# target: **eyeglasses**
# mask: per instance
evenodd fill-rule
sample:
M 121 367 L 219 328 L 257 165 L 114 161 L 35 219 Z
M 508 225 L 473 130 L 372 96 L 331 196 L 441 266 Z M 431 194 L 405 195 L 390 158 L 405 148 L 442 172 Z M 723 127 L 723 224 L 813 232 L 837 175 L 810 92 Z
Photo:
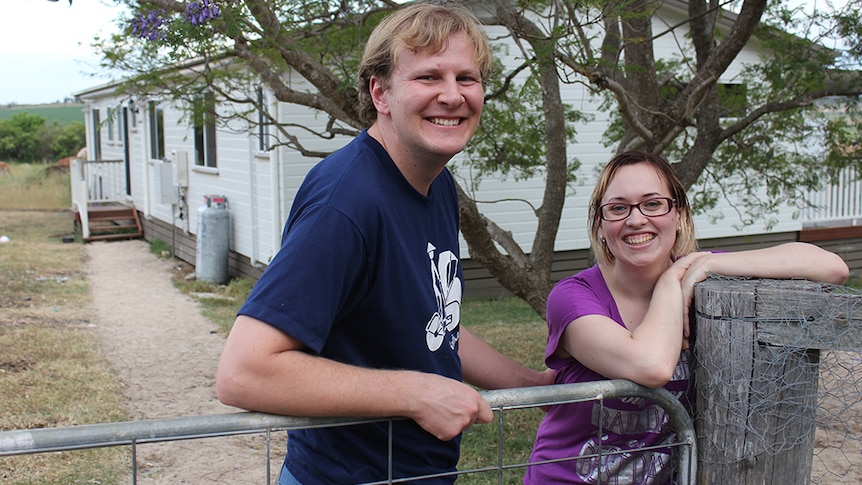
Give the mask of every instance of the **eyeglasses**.
M 675 199 L 663 197 L 647 199 L 636 204 L 630 204 L 619 202 L 615 202 L 604 204 L 599 207 L 599 213 L 602 220 L 611 222 L 623 220 L 629 217 L 633 208 L 637 207 L 641 214 L 648 217 L 655 217 L 668 214 L 675 205 Z

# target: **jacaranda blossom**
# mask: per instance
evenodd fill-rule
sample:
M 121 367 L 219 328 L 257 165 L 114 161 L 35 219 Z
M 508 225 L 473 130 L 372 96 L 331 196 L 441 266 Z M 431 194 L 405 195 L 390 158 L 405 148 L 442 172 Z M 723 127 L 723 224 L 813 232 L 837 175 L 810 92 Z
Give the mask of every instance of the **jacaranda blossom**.
M 215 2 L 208 0 L 203 0 L 201 1 L 191 2 L 187 4 L 186 13 L 187 20 L 193 25 L 201 25 L 207 21 L 219 16 L 220 14 L 218 7 Z
M 141 14 L 131 21 L 131 31 L 132 35 L 148 40 L 153 41 L 165 38 L 165 33 L 161 28 L 167 21 L 166 17 L 167 13 L 164 9 L 160 9 L 151 11 L 145 14 Z
M 149 12 L 140 14 L 130 22 L 131 34 L 142 39 L 153 41 L 160 40 L 164 40 L 166 37 L 165 29 L 169 22 L 169 13 L 164 9 L 157 9 Z M 207 0 L 189 2 L 186 6 L 186 11 L 184 15 L 185 20 L 195 26 L 199 26 L 210 20 L 220 16 L 220 11 L 215 1 Z

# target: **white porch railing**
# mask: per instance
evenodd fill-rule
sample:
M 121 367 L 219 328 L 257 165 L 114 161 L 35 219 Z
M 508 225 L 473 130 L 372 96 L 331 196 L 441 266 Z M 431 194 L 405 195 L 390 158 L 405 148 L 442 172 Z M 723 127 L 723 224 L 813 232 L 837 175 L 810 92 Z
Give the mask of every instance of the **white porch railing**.
M 857 167 L 847 167 L 840 174 L 835 184 L 823 190 L 808 192 L 808 201 L 813 205 L 804 214 L 803 223 L 809 225 L 823 225 L 834 224 L 842 220 L 845 225 L 857 225 L 857 219 L 862 219 L 862 179 L 861 181 Z
M 82 234 L 85 239 L 90 237 L 88 208 L 92 204 L 116 202 L 124 203 L 126 199 L 125 165 L 123 160 L 96 160 L 92 161 L 73 158 L 70 163 L 70 178 L 72 210 L 79 214 L 81 221 Z

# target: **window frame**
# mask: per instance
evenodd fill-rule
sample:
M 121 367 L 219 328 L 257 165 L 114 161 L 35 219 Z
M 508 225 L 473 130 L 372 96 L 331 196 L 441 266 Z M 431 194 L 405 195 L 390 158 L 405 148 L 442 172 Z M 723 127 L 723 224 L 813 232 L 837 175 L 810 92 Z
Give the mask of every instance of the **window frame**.
M 195 108 L 193 118 L 194 141 L 195 147 L 195 166 L 203 168 L 218 169 L 217 159 L 216 124 L 217 117 L 214 100 L 212 93 L 206 93 L 196 101 L 198 107 Z
M 150 159 L 165 160 L 164 109 L 159 101 L 149 101 L 148 106 L 149 141 Z
M 270 143 L 270 118 L 267 92 L 263 86 L 257 86 L 257 93 L 258 115 L 257 134 L 258 142 L 257 149 L 258 153 L 266 153 L 271 151 L 272 147 Z
M 91 110 L 93 133 L 93 160 L 101 160 L 102 153 L 101 138 L 101 117 L 99 108 L 95 108 Z

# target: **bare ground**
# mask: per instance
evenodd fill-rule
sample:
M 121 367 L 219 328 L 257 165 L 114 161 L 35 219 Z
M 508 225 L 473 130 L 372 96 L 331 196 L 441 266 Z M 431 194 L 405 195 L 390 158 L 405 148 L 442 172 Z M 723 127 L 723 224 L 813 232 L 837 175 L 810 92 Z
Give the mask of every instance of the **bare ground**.
M 229 413 L 239 411 L 218 403 L 214 391 L 214 373 L 225 338 L 211 322 L 202 317 L 194 300 L 178 291 L 170 281 L 178 262 L 159 259 L 150 253 L 146 242 L 136 240 L 117 242 L 94 242 L 87 245 L 96 326 L 104 353 L 121 380 L 131 420 Z M 139 445 L 137 452 L 137 484 L 266 484 L 266 444 L 263 434 Z M 862 483 L 862 451 L 859 437 L 862 432 L 862 411 L 845 409 L 841 413 L 847 420 L 840 433 L 818 429 L 813 464 L 813 481 L 821 485 Z M 272 446 L 271 478 L 275 482 L 284 452 L 284 433 L 279 432 Z M 132 482 L 131 472 L 126 483 Z
M 104 354 L 115 370 L 122 384 L 128 411 L 132 420 L 231 413 L 239 410 L 219 404 L 214 391 L 214 374 L 225 338 L 208 319 L 202 317 L 194 300 L 178 291 L 170 281 L 177 262 L 155 258 L 144 241 L 134 241 L 95 242 L 87 244 L 88 272 L 92 290 L 96 327 Z M 266 484 L 266 446 L 264 434 L 137 445 L 137 484 Z M 273 455 L 271 466 L 272 484 L 276 480 L 284 450 L 284 433 L 275 433 L 278 437 L 272 445 Z M 131 466 L 127 483 L 132 483 Z

